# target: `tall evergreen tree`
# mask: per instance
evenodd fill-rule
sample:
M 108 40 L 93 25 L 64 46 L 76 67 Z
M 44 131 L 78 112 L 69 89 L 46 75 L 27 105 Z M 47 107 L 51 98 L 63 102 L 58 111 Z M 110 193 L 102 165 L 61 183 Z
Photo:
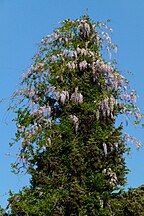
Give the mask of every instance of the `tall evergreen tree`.
M 38 215 L 42 216 L 49 215 L 77 215 L 82 216 L 105 215 L 112 215 L 112 209 L 109 201 L 113 192 L 120 189 L 125 183 L 126 175 L 128 171 L 125 163 L 124 154 L 127 150 L 126 139 L 133 140 L 130 135 L 121 133 L 123 128 L 122 124 L 116 127 L 116 119 L 119 114 L 124 114 L 134 119 L 135 124 L 139 123 L 141 115 L 135 104 L 136 98 L 136 92 L 130 90 L 127 81 L 116 68 L 116 62 L 112 60 L 117 48 L 112 42 L 110 36 L 112 30 L 104 23 L 94 23 L 87 15 L 79 19 L 63 21 L 60 27 L 55 30 L 53 34 L 45 37 L 41 42 L 38 53 L 33 60 L 34 61 L 27 73 L 22 75 L 21 89 L 14 94 L 13 99 L 18 101 L 15 107 L 17 129 L 15 142 L 22 142 L 17 162 L 13 166 L 17 171 L 24 170 L 31 175 L 31 183 L 30 187 L 23 188 L 18 194 L 12 194 L 9 200 L 9 204 L 12 210 L 12 215 Z M 138 148 L 141 143 L 137 142 Z

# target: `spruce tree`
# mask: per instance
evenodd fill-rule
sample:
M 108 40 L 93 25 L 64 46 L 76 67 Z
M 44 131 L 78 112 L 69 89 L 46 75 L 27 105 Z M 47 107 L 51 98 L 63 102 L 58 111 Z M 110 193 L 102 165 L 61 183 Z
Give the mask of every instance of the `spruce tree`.
M 64 20 L 51 36 L 49 35 L 43 38 L 39 46 L 39 51 L 33 59 L 33 63 L 27 72 L 22 75 L 21 88 L 13 95 L 16 116 L 15 120 L 17 127 L 15 142 L 21 142 L 20 150 L 17 161 L 13 164 L 13 168 L 19 171 L 25 171 L 31 176 L 30 183 L 30 187 L 26 187 L 16 194 L 10 193 L 9 204 L 12 210 L 12 215 L 37 215 L 44 216 L 48 215 L 79 216 L 112 215 L 112 208 L 110 202 L 111 197 L 114 191 L 118 191 L 125 184 L 128 171 L 125 162 L 124 154 L 128 151 L 126 143 L 127 139 L 132 141 L 134 139 L 129 135 L 123 133 L 123 125 L 116 126 L 116 120 L 120 113 L 133 119 L 135 124 L 139 123 L 141 116 L 139 109 L 135 106 L 136 98 L 136 92 L 130 90 L 127 80 L 122 75 L 118 70 L 114 58 L 116 52 L 117 46 L 112 43 L 110 36 L 112 29 L 109 28 L 106 23 L 94 23 L 87 15 L 79 19 L 73 20 Z M 138 148 L 141 143 L 137 142 Z

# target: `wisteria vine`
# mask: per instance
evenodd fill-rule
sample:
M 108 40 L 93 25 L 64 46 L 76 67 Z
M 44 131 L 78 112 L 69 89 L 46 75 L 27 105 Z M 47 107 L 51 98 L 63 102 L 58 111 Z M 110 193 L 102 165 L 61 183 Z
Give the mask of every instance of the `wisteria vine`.
M 18 130 L 16 136 L 16 141 L 21 140 L 22 144 L 22 148 L 19 157 L 25 161 L 27 161 L 27 149 L 34 144 L 36 147 L 37 151 L 41 149 L 46 150 L 46 148 L 52 144 L 51 138 L 53 125 L 59 123 L 63 117 L 64 110 L 67 110 L 67 116 L 72 124 L 76 134 L 79 129 L 79 116 L 71 110 L 73 105 L 82 107 L 88 103 L 88 95 L 90 95 L 90 88 L 88 93 L 82 86 L 83 83 L 87 84 L 87 80 L 91 80 L 91 84 L 95 89 L 95 95 L 93 99 L 91 97 L 91 107 L 88 109 L 92 109 L 95 114 L 95 121 L 107 121 L 108 118 L 114 123 L 117 116 L 120 114 L 126 115 L 126 117 L 132 119 L 135 124 L 138 124 L 141 120 L 143 116 L 136 104 L 137 92 L 130 89 L 127 79 L 117 70 L 115 62 L 112 57 L 116 55 L 117 51 L 117 46 L 113 44 L 110 35 L 113 31 L 104 23 L 91 23 L 90 20 L 85 17 L 74 21 L 66 20 L 61 23 L 59 28 L 55 30 L 52 35 L 48 35 L 40 42 L 39 52 L 34 58 L 34 62 L 28 70 L 27 72 L 22 75 L 22 81 L 19 90 L 15 92 L 12 98 L 13 101 L 18 100 L 16 108 L 17 116 L 16 120 Z M 130 135 L 124 133 L 124 139 L 127 141 L 131 141 L 136 143 L 138 149 L 142 144 Z M 115 184 L 116 180 L 115 174 L 112 173 L 111 168 L 109 168 L 108 171 L 104 170 L 107 175 L 111 176 L 111 182 Z M 109 150 L 107 144 L 103 143 L 103 150 L 105 155 L 107 155 Z M 110 148 L 118 148 L 118 143 L 116 143 Z M 108 55 L 108 60 L 105 59 L 106 51 Z M 47 136 L 47 141 L 42 141 L 45 136 Z

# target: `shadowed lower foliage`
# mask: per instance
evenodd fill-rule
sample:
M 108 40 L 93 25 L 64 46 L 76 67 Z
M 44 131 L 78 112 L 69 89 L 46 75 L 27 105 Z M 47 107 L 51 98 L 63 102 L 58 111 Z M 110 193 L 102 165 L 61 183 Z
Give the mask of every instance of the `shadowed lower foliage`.
M 117 195 L 115 199 L 113 199 L 112 203 L 113 215 L 120 216 L 143 216 L 144 214 L 144 185 L 139 186 L 141 187 L 135 188 L 131 188 L 127 191 L 129 192 L 125 192 L 120 195 Z

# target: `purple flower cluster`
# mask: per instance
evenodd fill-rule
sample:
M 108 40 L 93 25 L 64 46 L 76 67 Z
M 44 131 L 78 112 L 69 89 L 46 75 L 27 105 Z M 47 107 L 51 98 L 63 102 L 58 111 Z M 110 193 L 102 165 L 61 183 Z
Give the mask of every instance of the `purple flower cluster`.
M 136 143 L 137 150 L 138 149 L 142 147 L 142 143 L 134 137 L 127 133 L 125 133 L 124 136 L 125 141 L 129 143 Z
M 87 68 L 88 63 L 87 63 L 85 59 L 84 61 L 80 62 L 79 65 L 80 70 L 83 70 Z
M 99 119 L 100 114 L 105 118 L 109 117 L 113 118 L 113 114 L 114 106 L 116 105 L 116 101 L 114 97 L 112 95 L 111 97 L 107 97 L 102 101 L 99 103 L 99 108 L 96 112 L 96 118 Z
M 72 93 L 71 98 L 72 101 L 76 103 L 79 102 L 77 103 L 82 103 L 83 101 L 83 97 L 81 93 L 78 93 L 78 86 L 77 88 L 76 86 L 75 91 L 76 92 Z
M 111 39 L 108 33 L 106 32 L 102 32 L 102 40 L 106 40 L 109 45 L 111 45 L 112 41 L 111 43 Z
M 79 123 L 78 122 L 78 118 L 74 115 L 70 115 L 70 117 L 73 121 L 73 123 L 75 127 L 75 131 L 77 132 Z
M 103 172 L 105 174 L 109 177 L 110 181 L 111 186 L 112 185 L 116 185 L 117 183 L 117 178 L 116 173 L 113 172 L 111 168 L 107 168 L 109 169 L 104 169 Z
M 106 143 L 103 143 L 103 147 L 104 153 L 106 156 L 108 152 L 107 151 L 107 147 Z
M 76 66 L 75 62 L 68 62 L 67 67 L 70 69 L 75 69 L 76 67 Z
M 97 60 L 96 62 L 93 62 L 93 73 L 99 72 L 104 74 L 106 72 L 111 74 L 114 70 L 114 69 L 109 63 L 107 64 L 105 63 L 101 60 Z
M 89 24 L 84 20 L 83 23 L 81 20 L 81 23 L 78 27 L 79 30 L 81 34 L 83 34 L 85 36 L 89 36 L 90 34 L 90 30 L 91 32 Z
M 136 93 L 133 89 L 130 93 L 126 92 L 126 93 L 122 95 L 122 97 L 125 102 L 131 102 L 133 104 L 137 103 L 136 102 L 137 96 L 136 98 Z
M 56 99 L 60 101 L 60 102 L 64 104 L 65 100 L 68 99 L 69 99 L 69 92 L 67 91 L 63 91 L 61 92 L 57 92 L 56 95 Z
M 49 106 L 45 106 L 41 107 L 34 109 L 32 113 L 31 114 L 31 115 L 38 116 L 44 116 L 42 117 L 46 116 L 50 116 L 51 114 L 51 107 Z
M 83 48 L 82 49 L 78 47 L 77 49 L 77 53 L 83 55 L 81 56 L 86 56 L 87 54 L 87 50 Z

